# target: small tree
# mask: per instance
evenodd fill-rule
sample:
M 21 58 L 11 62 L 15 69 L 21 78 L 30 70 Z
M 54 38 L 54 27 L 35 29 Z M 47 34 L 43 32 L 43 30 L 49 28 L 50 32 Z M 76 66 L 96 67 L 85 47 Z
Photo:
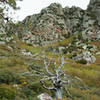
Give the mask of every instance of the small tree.
M 64 71 L 60 69 L 62 69 L 65 62 L 64 61 L 64 57 L 61 58 L 61 62 L 58 67 L 55 61 L 53 65 L 54 65 L 54 73 L 51 73 L 48 69 L 48 65 L 49 67 L 50 61 L 47 65 L 47 63 L 44 55 L 43 60 L 45 69 L 47 73 L 47 76 L 39 81 L 41 82 L 41 83 L 44 88 L 50 90 L 54 92 L 55 96 L 55 100 L 61 99 L 60 100 L 62 99 L 62 96 L 63 88 L 69 96 L 71 96 L 69 91 L 65 88 L 65 84 L 69 84 L 70 82 L 69 78 L 68 77 L 64 72 Z M 52 84 L 53 87 L 47 87 L 44 82 L 46 80 L 50 80 Z M 60 57 L 58 61 L 59 63 L 60 61 Z
M 68 89 L 68 88 L 65 87 L 65 85 L 71 87 L 75 87 L 83 89 L 86 89 L 86 87 L 83 83 L 84 82 L 79 78 L 80 77 L 74 76 L 74 78 L 71 77 L 67 74 L 61 69 L 65 66 L 62 66 L 65 64 L 64 57 L 58 59 L 58 63 L 60 64 L 55 63 L 57 62 L 52 59 L 49 59 L 48 63 L 45 56 L 42 57 L 44 66 L 43 67 L 45 68 L 45 72 L 44 69 L 42 72 L 40 69 L 36 69 L 36 66 L 32 67 L 29 68 L 30 72 L 26 72 L 20 75 L 28 75 L 32 77 L 36 76 L 39 77 L 40 81 L 40 82 L 43 87 L 44 88 L 53 92 L 55 96 L 55 100 L 62 100 L 63 89 L 66 93 L 67 98 L 68 96 L 72 98 L 72 97 Z M 53 69 L 51 72 L 49 68 L 50 66 L 54 68 L 51 69 Z M 51 83 L 51 85 L 46 84 L 47 82 Z M 80 86 L 79 82 L 81 82 L 82 83 Z M 52 87 L 47 87 L 50 86 Z

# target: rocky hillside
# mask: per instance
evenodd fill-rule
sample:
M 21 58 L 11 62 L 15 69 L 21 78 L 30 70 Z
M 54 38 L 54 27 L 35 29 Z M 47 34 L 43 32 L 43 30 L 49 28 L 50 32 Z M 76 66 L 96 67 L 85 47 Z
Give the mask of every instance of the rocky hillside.
M 74 6 L 70 8 L 69 7 L 61 8 L 63 7 L 59 4 L 54 3 L 49 6 L 46 8 L 42 9 L 40 13 L 38 14 L 26 17 L 23 21 L 18 23 L 20 28 L 20 24 L 22 27 L 20 31 L 21 31 L 20 33 L 18 28 L 18 32 L 15 34 L 19 34 L 19 35 L 24 42 L 37 45 L 45 45 L 52 42 L 59 41 L 64 39 L 70 35 L 72 34 L 76 34 L 80 33 L 81 34 L 83 39 L 96 40 L 100 40 L 100 30 L 99 21 L 100 15 L 99 9 L 100 11 L 99 4 L 99 0 L 98 1 L 94 0 L 94 1 L 91 0 L 87 10 L 84 10 L 78 7 L 74 7 Z
M 65 63 L 63 68 L 61 69 L 69 76 L 70 74 L 70 78 L 73 79 L 74 77 L 78 77 L 82 81 L 75 81 L 74 85 L 68 86 L 70 85 L 65 85 L 68 90 L 70 90 L 71 96 L 71 97 L 66 94 L 66 92 L 63 92 L 63 99 L 61 100 L 66 100 L 66 96 L 67 96 L 67 100 L 100 100 L 100 22 L 99 24 L 100 18 L 100 10 L 99 5 L 100 1 L 98 0 L 91 0 L 87 10 L 83 10 L 83 9 L 77 7 L 73 7 L 69 8 L 70 7 L 61 8 L 63 7 L 59 4 L 54 3 L 49 6 L 46 8 L 42 9 L 40 13 L 38 14 L 26 17 L 23 21 L 16 24 L 10 21 L 7 23 L 5 23 L 3 18 L 0 18 L 0 100 L 38 100 L 37 96 L 41 94 L 42 93 L 47 93 L 53 97 L 51 98 L 54 98 L 54 94 L 52 92 L 48 91 L 42 87 L 40 83 L 40 79 L 43 78 L 43 73 L 46 73 L 44 69 L 43 59 L 40 57 L 44 54 L 47 58 L 47 61 L 51 59 L 55 60 L 57 65 L 59 65 L 58 58 L 64 55 L 64 59 Z M 49 70 L 53 73 L 53 65 L 52 61 L 49 66 Z M 49 87 L 50 83 L 47 81 L 45 81 Z M 39 75 L 37 76 L 34 75 L 33 72 L 36 72 L 34 73 Z M 38 74 L 42 72 L 42 75 Z
M 99 21 L 100 17 L 100 0 L 90 0 L 90 3 L 88 7 L 88 10 L 92 11 L 92 13 L 94 13 L 96 17 L 97 21 L 98 19 L 98 23 L 100 26 L 100 19 Z

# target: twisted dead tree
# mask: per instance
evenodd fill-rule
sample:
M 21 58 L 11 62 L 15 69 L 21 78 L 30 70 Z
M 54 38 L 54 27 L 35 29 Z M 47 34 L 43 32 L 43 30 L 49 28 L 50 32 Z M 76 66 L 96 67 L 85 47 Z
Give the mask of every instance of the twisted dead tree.
M 46 56 L 42 56 L 42 58 L 44 66 L 43 66 L 45 70 L 44 72 L 44 70 L 42 71 L 30 68 L 30 72 L 26 72 L 20 75 L 28 75 L 32 77 L 36 76 L 39 77 L 40 81 L 40 82 L 43 87 L 44 88 L 53 92 L 55 96 L 55 100 L 62 100 L 62 95 L 64 90 L 66 92 L 66 96 L 69 97 L 73 98 L 71 94 L 66 86 L 70 87 L 74 87 L 82 89 L 82 90 L 87 88 L 84 84 L 84 83 L 79 77 L 75 76 L 73 77 L 75 78 L 73 78 L 64 72 L 62 69 L 64 67 L 63 65 L 65 64 L 64 57 L 60 57 L 58 58 L 58 62 L 59 64 L 56 63 L 53 58 L 48 61 L 47 60 Z M 48 87 L 48 85 L 49 84 L 45 84 L 49 81 L 50 84 L 49 85 L 50 86 L 52 87 Z M 77 81 L 82 83 L 81 85 L 78 83 L 77 82 Z M 51 66 L 53 70 L 48 69 L 50 68 Z
M 58 67 L 55 61 L 53 65 L 54 65 L 54 73 L 51 73 L 48 69 L 49 64 L 50 66 L 50 62 L 48 63 L 47 64 L 45 56 L 43 57 L 44 67 L 47 73 L 47 76 L 44 78 L 40 80 L 40 81 L 42 85 L 45 89 L 53 91 L 55 95 L 55 100 L 59 100 L 57 99 L 62 100 L 62 95 L 63 89 L 66 91 L 67 95 L 71 96 L 70 92 L 69 92 L 65 86 L 65 84 L 70 84 L 70 80 L 69 80 L 64 72 L 65 71 L 60 70 L 63 68 L 64 62 L 64 58 L 63 56 L 60 60 L 60 57 L 58 61 L 59 63 L 61 59 L 61 62 Z M 47 80 L 51 81 L 52 85 L 52 87 L 47 87 L 44 81 Z
M 53 91 L 55 95 L 55 100 L 62 100 L 62 97 L 63 89 L 66 93 L 67 97 L 69 97 L 73 98 L 69 91 L 65 86 L 66 85 L 70 87 L 77 87 L 81 89 L 86 89 L 86 87 L 84 83 L 79 77 L 75 76 L 73 77 L 75 78 L 72 78 L 63 71 L 62 68 L 65 66 L 63 66 L 65 63 L 63 55 L 61 59 L 59 56 L 58 61 L 59 64 L 57 64 L 55 60 L 53 63 L 53 72 L 50 72 L 50 70 L 48 68 L 50 64 L 50 59 L 48 63 L 46 60 L 46 57 L 44 56 L 41 58 L 43 59 L 44 67 L 46 71 L 47 75 L 40 80 L 40 82 L 45 89 Z M 45 83 L 46 80 L 49 80 L 51 82 L 52 86 L 53 87 L 47 87 Z M 78 84 L 77 85 L 77 81 L 82 83 L 81 86 Z

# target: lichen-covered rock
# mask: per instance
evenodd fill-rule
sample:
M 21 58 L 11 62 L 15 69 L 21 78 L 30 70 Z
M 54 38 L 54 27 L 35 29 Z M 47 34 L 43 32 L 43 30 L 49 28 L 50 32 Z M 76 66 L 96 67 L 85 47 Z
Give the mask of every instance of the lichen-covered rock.
M 75 57 L 72 58 L 73 60 L 78 61 L 86 61 L 87 64 L 90 64 L 95 62 L 96 60 L 96 58 L 88 51 L 84 51 L 86 52 L 83 52 Z
M 69 36 L 71 34 L 76 34 L 78 33 L 82 34 L 82 38 L 85 40 L 100 40 L 100 35 L 99 37 L 100 32 L 99 31 L 100 29 L 99 24 L 98 22 L 100 18 L 99 17 L 99 13 L 97 9 L 99 9 L 98 3 L 99 5 L 99 0 L 95 3 L 95 7 L 93 5 L 96 0 L 93 0 L 92 2 L 91 0 L 88 8 L 91 8 L 91 6 L 94 10 L 95 12 L 92 11 L 92 9 L 90 10 L 84 10 L 78 7 L 74 7 L 74 6 L 70 8 L 68 7 L 62 8 L 62 6 L 60 4 L 56 3 L 52 3 L 51 5 L 46 8 L 42 9 L 40 13 L 30 16 L 26 17 L 23 21 L 18 23 L 16 27 L 16 31 L 17 30 L 15 34 L 25 42 L 30 44 L 41 45 L 46 45 L 52 41 L 53 42 L 62 40 Z M 96 9 L 93 8 L 95 8 L 96 6 Z
M 5 24 L 3 19 L 1 17 L 0 19 L 0 35 L 5 34 L 6 34 L 5 29 Z
M 7 34 L 7 32 L 8 32 L 6 28 L 9 28 L 9 24 L 8 26 L 7 23 L 6 24 L 2 18 L 0 20 L 0 44 L 2 44 L 2 45 L 12 41 L 13 40 L 13 36 L 11 36 L 11 33 Z M 10 28 L 9 30 L 11 30 Z
M 22 51 L 21 49 L 21 54 L 25 56 L 28 56 L 33 57 L 32 53 L 24 49 Z
M 98 21 L 98 22 L 100 26 L 100 0 L 90 0 L 90 4 L 88 5 L 88 9 L 92 11 L 96 17 Z
M 43 93 L 41 94 L 37 97 L 39 100 L 53 100 L 51 96 L 50 97 L 48 93 Z

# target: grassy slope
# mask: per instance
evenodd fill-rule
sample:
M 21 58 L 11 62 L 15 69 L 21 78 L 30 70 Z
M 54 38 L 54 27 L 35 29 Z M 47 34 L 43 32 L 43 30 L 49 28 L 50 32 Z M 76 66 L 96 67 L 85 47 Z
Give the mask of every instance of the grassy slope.
M 35 65 L 40 65 L 42 64 L 40 60 L 33 60 L 35 59 L 30 57 L 24 56 L 22 56 L 19 52 L 23 49 L 25 49 L 29 51 L 33 54 L 37 54 L 36 53 L 40 54 L 42 53 L 41 51 L 45 50 L 49 47 L 51 46 L 51 45 L 43 47 L 36 47 L 30 46 L 24 43 L 23 43 L 15 37 L 16 38 L 14 38 L 16 42 L 14 43 L 10 43 L 7 45 L 0 45 L 0 73 L 8 71 L 14 74 L 16 74 L 26 72 L 28 71 L 29 66 L 28 66 L 29 64 L 34 66 Z M 90 88 L 86 90 L 83 90 L 75 88 L 69 88 L 71 92 L 75 99 L 76 100 L 100 100 L 100 64 L 100 57 L 98 54 L 97 59 L 97 61 L 93 64 L 89 65 L 85 65 L 79 64 L 71 60 L 67 59 L 65 60 L 69 63 L 64 65 L 64 70 L 65 70 L 67 74 L 69 74 L 73 76 L 77 76 L 81 78 L 85 84 Z M 36 97 L 36 95 L 45 91 L 47 92 L 47 91 L 43 89 L 37 79 L 40 79 L 36 77 L 27 77 L 29 76 L 23 77 L 19 76 L 21 82 L 17 84 L 19 85 L 18 86 L 24 89 L 23 92 L 24 93 L 18 92 L 20 90 L 16 90 L 17 99 L 20 100 L 28 100 L 28 98 L 30 98 L 29 100 L 37 100 Z M 72 37 L 66 40 L 64 40 L 60 42 L 55 43 L 52 45 L 53 47 L 57 46 L 66 45 L 72 41 L 73 37 L 72 35 Z M 47 58 L 53 57 L 56 59 L 58 58 L 59 54 L 55 54 L 51 52 L 45 52 L 45 54 L 49 57 Z M 13 83 L 13 81 L 9 84 L 3 83 L 2 82 L 0 86 L 2 87 L 2 84 L 5 84 L 6 88 L 11 87 L 16 83 Z M 100 46 L 98 42 L 91 43 L 97 45 L 98 48 L 100 48 Z M 8 46 L 8 45 L 16 49 L 12 50 L 8 47 Z M 69 100 L 73 100 L 70 98 L 66 99 Z M 13 90 L 15 89 L 11 88 L 9 88 Z M 0 77 L 4 77 L 2 76 L 0 76 Z M 20 96 L 23 95 L 22 97 Z M 10 100 L 8 97 L 7 98 Z M 64 100 L 66 100 L 65 98 Z M 32 94 L 29 94 L 30 93 Z M 65 93 L 64 94 L 65 96 Z M 35 97 L 32 97 L 33 96 Z M 32 98 L 34 99 L 31 99 Z

